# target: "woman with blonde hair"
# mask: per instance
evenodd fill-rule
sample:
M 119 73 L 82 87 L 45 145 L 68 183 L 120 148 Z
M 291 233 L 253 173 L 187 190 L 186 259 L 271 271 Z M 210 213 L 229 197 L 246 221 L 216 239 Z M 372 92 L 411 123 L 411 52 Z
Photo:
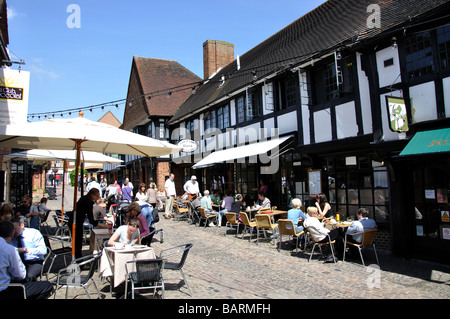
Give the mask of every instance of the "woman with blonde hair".
M 148 198 L 148 202 L 153 206 L 151 207 L 156 208 L 157 202 L 157 196 L 158 198 L 157 192 L 157 188 L 155 183 L 151 181 L 150 186 L 147 192 Z

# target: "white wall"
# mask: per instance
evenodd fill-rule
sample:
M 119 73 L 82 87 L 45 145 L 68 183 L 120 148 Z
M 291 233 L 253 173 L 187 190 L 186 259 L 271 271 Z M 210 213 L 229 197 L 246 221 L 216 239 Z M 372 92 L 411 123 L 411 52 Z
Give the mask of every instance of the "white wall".
M 314 124 L 314 128 L 315 142 L 318 143 L 330 141 L 332 140 L 331 117 L 329 108 L 325 110 L 319 111 L 314 113 L 313 116 Z
M 437 118 L 436 100 L 435 93 L 435 87 L 434 82 L 428 82 L 411 87 L 410 88 L 410 94 L 412 109 L 412 122 L 414 123 L 431 120 L 436 120 Z
M 443 79 L 444 101 L 445 111 L 446 118 L 450 118 L 450 77 L 446 77 L 448 78 Z
M 361 68 L 361 54 L 357 52 L 357 63 L 358 65 L 357 70 L 359 86 L 361 107 L 363 127 L 363 134 L 369 134 L 373 133 L 372 118 L 372 114 L 370 96 L 370 91 L 369 82 L 365 72 Z
M 358 129 L 356 116 L 355 105 L 354 101 L 348 103 L 342 104 L 335 107 L 336 113 L 337 139 L 342 139 L 350 137 L 356 137 L 358 133 Z

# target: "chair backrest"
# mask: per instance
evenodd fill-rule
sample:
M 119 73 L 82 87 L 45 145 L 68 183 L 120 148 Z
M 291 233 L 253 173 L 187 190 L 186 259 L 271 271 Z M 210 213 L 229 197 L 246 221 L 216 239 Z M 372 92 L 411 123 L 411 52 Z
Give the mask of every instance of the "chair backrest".
M 183 253 L 179 262 L 177 263 L 176 268 L 177 269 L 181 269 L 183 266 L 185 262 L 190 249 L 192 248 L 193 244 L 189 243 L 185 245 L 182 245 L 176 246 L 166 249 L 168 251 L 176 249 L 176 248 L 184 246 L 185 247 L 176 251 L 164 254 L 163 252 L 160 257 L 161 258 L 166 259 L 167 256 L 179 253 Z
M 157 281 L 161 280 L 161 273 L 164 266 L 164 259 L 145 259 L 143 260 L 138 260 L 134 261 L 136 268 L 136 283 L 145 283 Z
M 202 207 L 198 207 L 198 209 L 197 207 L 198 211 L 202 217 L 206 218 L 207 217 L 205 211 L 206 210 Z
M 257 228 L 266 229 L 271 229 L 272 227 L 271 219 L 269 215 L 263 214 L 256 214 L 255 216 Z
M 269 207 L 266 208 L 260 208 L 258 212 L 269 211 L 272 209 Z
M 41 223 L 42 223 L 46 222 L 51 211 L 50 209 L 49 211 L 47 211 L 41 221 Z
M 377 231 L 377 229 L 371 229 L 363 232 L 362 244 L 363 246 L 372 245 L 376 235 Z
M 243 212 L 240 212 L 240 217 L 244 225 L 249 226 L 250 226 L 250 221 L 248 217 L 247 213 Z
M 236 214 L 234 213 L 226 213 L 224 214 L 227 220 L 227 223 L 232 224 L 238 224 L 238 221 L 236 219 Z
M 294 224 L 292 220 L 286 219 L 278 219 L 278 224 L 279 234 L 283 235 L 287 235 L 292 236 L 296 234 Z

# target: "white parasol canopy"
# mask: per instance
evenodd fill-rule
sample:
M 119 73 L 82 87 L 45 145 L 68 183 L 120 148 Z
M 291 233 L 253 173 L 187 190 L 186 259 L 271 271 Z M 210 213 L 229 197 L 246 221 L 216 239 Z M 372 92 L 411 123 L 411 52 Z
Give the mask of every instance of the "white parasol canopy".
M 30 161 L 37 160 L 47 160 L 51 161 L 55 160 L 59 160 L 76 161 L 76 150 L 51 150 L 35 149 L 33 150 L 28 150 L 20 152 L 12 153 L 7 155 L 3 155 L 3 157 L 9 160 L 26 160 Z M 86 151 L 82 151 L 81 160 L 85 162 L 96 163 L 100 163 L 119 164 L 123 162 L 122 160 L 109 156 L 96 152 Z
M 80 164 L 80 159 L 81 151 L 93 151 L 112 154 L 122 154 L 155 157 L 167 155 L 183 150 L 175 145 L 123 130 L 107 124 L 86 119 L 82 117 L 83 113 L 81 112 L 79 118 L 63 119 L 51 119 L 39 122 L 26 123 L 22 125 L 11 125 L 0 127 L 0 147 L 7 148 L 34 149 L 45 149 L 76 150 L 75 177 L 75 190 L 78 188 L 78 175 Z M 72 232 L 72 255 L 75 260 L 75 239 L 77 192 L 75 191 L 73 207 L 74 213 L 74 220 Z

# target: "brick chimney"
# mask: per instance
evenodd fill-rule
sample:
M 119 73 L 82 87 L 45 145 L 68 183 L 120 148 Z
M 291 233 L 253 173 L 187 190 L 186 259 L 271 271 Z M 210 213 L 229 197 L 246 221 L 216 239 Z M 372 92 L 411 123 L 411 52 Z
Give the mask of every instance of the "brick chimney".
M 204 79 L 207 79 L 219 69 L 225 66 L 234 61 L 234 45 L 223 41 L 211 40 L 206 40 L 203 45 L 203 53 L 204 75 Z

